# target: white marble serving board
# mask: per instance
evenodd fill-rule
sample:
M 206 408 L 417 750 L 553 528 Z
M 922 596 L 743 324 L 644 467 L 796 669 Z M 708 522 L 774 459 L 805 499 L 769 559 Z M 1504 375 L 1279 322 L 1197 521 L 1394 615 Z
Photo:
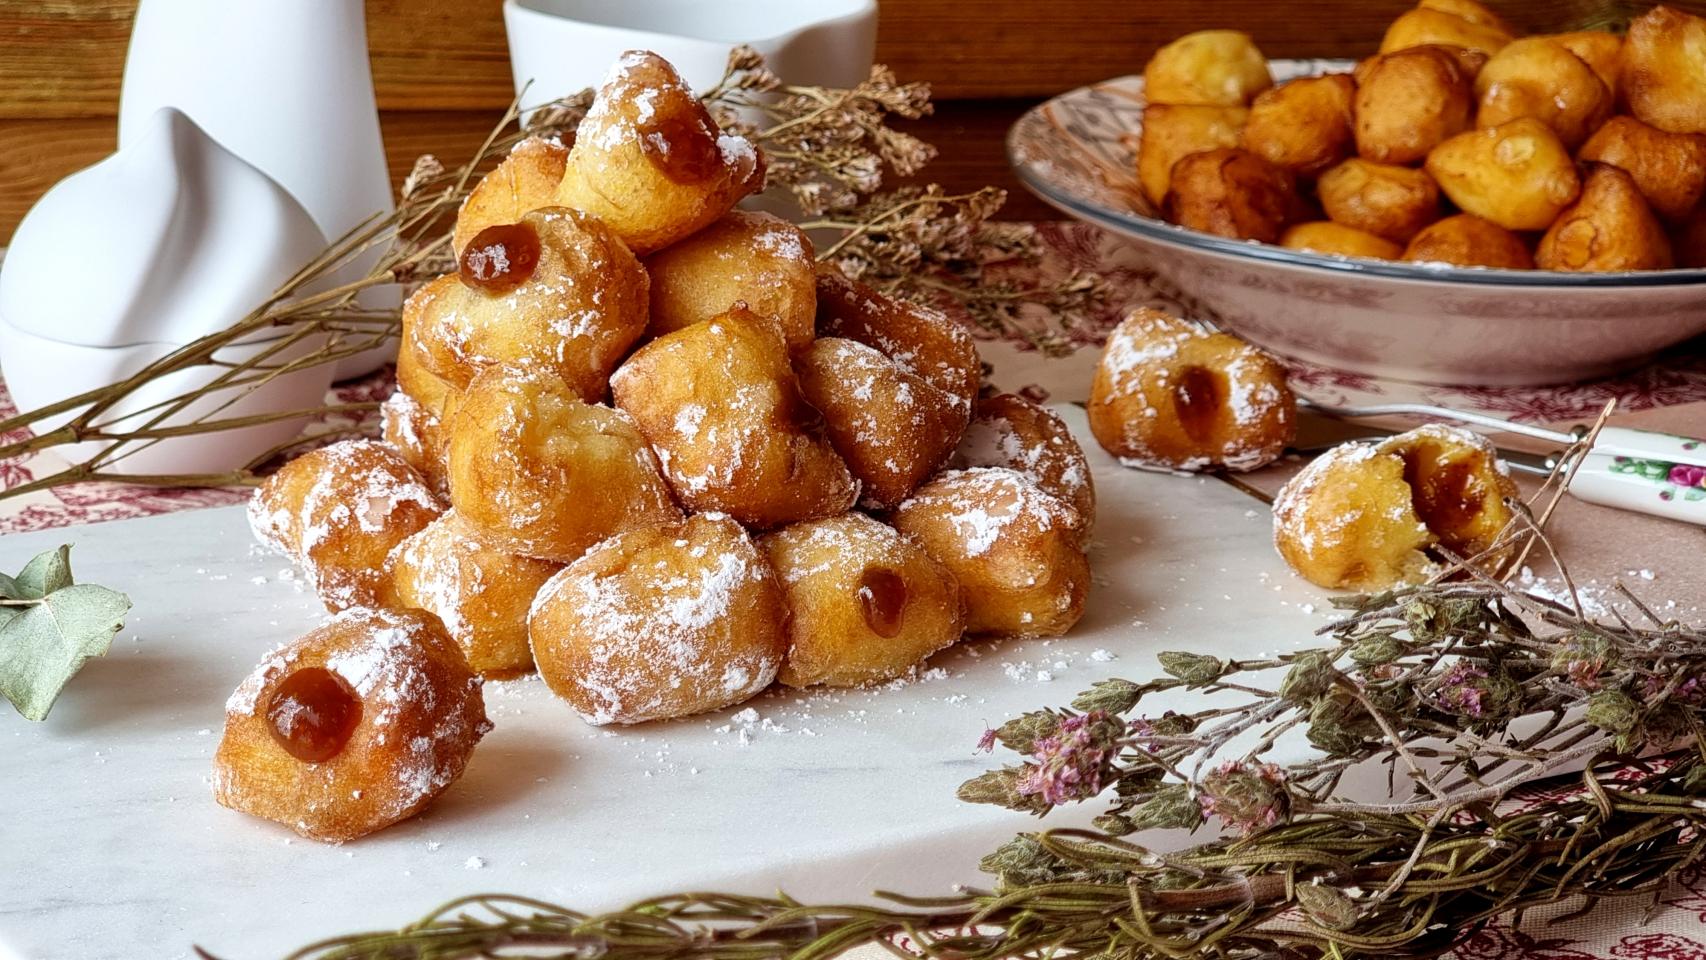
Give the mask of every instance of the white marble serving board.
M 659 893 L 705 888 L 851 901 L 883 887 L 927 896 L 978 881 L 977 858 L 1035 819 L 955 799 L 959 782 L 1009 758 L 974 751 L 985 727 L 1039 706 L 1063 705 L 1098 678 L 1153 675 L 1156 651 L 1189 647 L 1236 657 L 1303 647 L 1329 614 L 1321 592 L 1290 575 L 1271 549 L 1268 510 L 1221 481 L 1122 470 L 1090 442 L 1079 409 L 1062 408 L 1090 451 L 1101 505 L 1091 554 L 1095 579 L 1084 621 L 1062 640 L 966 644 L 934 659 L 921 679 L 888 689 L 804 693 L 776 690 L 748 704 L 761 719 L 745 727 L 731 719 L 742 709 L 625 730 L 589 728 L 534 679 L 488 685 L 487 707 L 495 724 L 462 777 L 424 816 L 345 846 L 324 846 L 214 804 L 208 776 L 228 694 L 266 650 L 309 629 L 323 614 L 282 560 L 253 546 L 241 509 L 208 510 L 4 538 L 0 569 L 18 569 L 34 553 L 70 541 L 77 577 L 129 592 L 136 608 L 108 657 L 90 663 L 40 725 L 0 708 L 0 959 L 188 958 L 195 943 L 228 960 L 269 958 L 331 933 L 404 923 L 449 898 L 481 891 L 515 892 L 597 910 Z

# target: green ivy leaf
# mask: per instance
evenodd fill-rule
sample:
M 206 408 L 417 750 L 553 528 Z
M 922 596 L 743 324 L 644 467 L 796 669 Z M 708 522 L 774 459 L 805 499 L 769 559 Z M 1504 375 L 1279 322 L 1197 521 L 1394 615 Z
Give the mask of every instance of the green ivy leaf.
M 0 692 L 27 720 L 44 720 L 65 685 L 89 658 L 106 654 L 132 603 L 124 594 L 92 584 L 73 584 L 67 545 L 35 557 L 17 577 L 0 577 L 0 600 L 9 601 L 0 607 Z

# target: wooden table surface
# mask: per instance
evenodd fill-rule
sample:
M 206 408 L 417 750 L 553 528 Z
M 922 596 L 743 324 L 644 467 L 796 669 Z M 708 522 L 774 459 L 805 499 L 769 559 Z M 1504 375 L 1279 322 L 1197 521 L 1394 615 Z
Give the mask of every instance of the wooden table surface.
M 877 59 L 892 66 L 902 79 L 928 79 L 936 91 L 938 111 L 915 130 L 943 150 L 925 177 L 957 190 L 993 183 L 1010 188 L 1009 217 L 1044 218 L 1055 214 L 1013 182 L 1001 148 L 1006 128 L 1027 106 L 1052 94 L 1096 80 L 1137 72 L 1154 48 L 1188 30 L 1232 26 L 1250 32 L 1270 57 L 1353 56 L 1370 53 L 1389 22 L 1413 0 L 1216 0 L 981 0 L 881 0 Z M 0 0 L 0 245 L 29 207 L 52 183 L 110 153 L 115 144 L 117 102 L 126 44 L 137 0 Z M 420 153 L 431 152 L 452 164 L 472 151 L 513 95 L 499 0 L 365 0 L 374 77 L 392 172 L 399 182 Z M 1491 0 L 1498 11 L 1524 30 L 1559 30 L 1648 5 L 1627 0 Z M 1706 14 L 1706 0 L 1673 0 L 1673 6 Z

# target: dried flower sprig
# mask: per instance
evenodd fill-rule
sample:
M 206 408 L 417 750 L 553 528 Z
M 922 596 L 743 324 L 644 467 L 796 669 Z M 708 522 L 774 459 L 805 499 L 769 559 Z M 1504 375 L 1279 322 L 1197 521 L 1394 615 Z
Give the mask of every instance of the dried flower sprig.
M 402 185 L 396 211 L 353 228 L 234 326 L 186 345 L 117 383 L 0 420 L 0 462 L 85 442 L 99 445 L 96 453 L 69 467 L 0 491 L 0 500 L 75 482 L 95 480 L 150 485 L 217 486 L 252 484 L 300 439 L 263 452 L 234 471 L 215 474 L 134 475 L 113 469 L 122 459 L 163 440 L 286 420 L 368 412 L 374 404 L 339 404 L 241 417 L 220 416 L 247 394 L 286 374 L 339 361 L 389 341 L 399 328 L 397 312 L 364 308 L 357 297 L 374 286 L 416 282 L 455 268 L 448 226 L 477 179 L 526 135 L 571 139 L 594 97 L 588 89 L 523 113 L 513 105 L 470 161 L 452 171 L 432 155 L 420 158 Z M 1035 237 L 1019 226 L 991 223 L 1004 197 L 997 189 L 950 197 L 934 186 L 880 194 L 886 175 L 912 176 L 935 155 L 930 145 L 889 125 L 890 118 L 917 119 L 930 111 L 928 85 L 899 83 L 883 66 L 850 90 L 782 85 L 749 47 L 732 51 L 727 74 L 705 97 L 719 121 L 749 134 L 767 152 L 770 182 L 786 188 L 816 220 L 806 225 L 841 233 L 827 248 L 838 263 L 888 291 L 963 307 L 972 319 L 993 330 L 1022 336 L 1046 350 L 1060 350 L 1065 342 L 1056 327 L 1073 325 L 1103 294 L 1088 276 L 1034 288 L 990 280 L 985 268 L 996 259 L 1035 258 Z M 120 412 L 131 398 L 165 378 L 207 366 L 217 368 L 212 381 L 141 409 Z M 228 362 L 220 352 L 262 336 L 275 338 L 254 355 Z M 361 276 L 322 290 L 327 278 L 366 257 L 372 260 Z M 321 432 L 321 438 L 368 428 L 359 425 Z

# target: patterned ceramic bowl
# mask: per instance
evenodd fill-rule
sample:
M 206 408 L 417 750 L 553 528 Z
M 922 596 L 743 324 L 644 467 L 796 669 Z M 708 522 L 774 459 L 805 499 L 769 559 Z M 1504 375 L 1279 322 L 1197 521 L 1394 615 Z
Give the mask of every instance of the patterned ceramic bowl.
M 1035 107 L 1015 124 L 1008 136 L 1009 160 L 1023 184 L 1063 212 L 1123 235 L 1144 252 L 1153 270 L 1179 287 L 1207 318 L 1281 355 L 1358 373 L 1427 383 L 1487 386 L 1561 383 L 1595 377 L 1637 365 L 1658 351 L 1706 331 L 1706 269 L 1597 274 L 1500 270 L 1341 257 L 1213 236 L 1166 223 L 1135 184 L 1135 146 L 1144 104 L 1142 79 L 1134 75 L 1071 91 Z M 1275 81 L 1353 67 L 1352 61 L 1273 61 Z

